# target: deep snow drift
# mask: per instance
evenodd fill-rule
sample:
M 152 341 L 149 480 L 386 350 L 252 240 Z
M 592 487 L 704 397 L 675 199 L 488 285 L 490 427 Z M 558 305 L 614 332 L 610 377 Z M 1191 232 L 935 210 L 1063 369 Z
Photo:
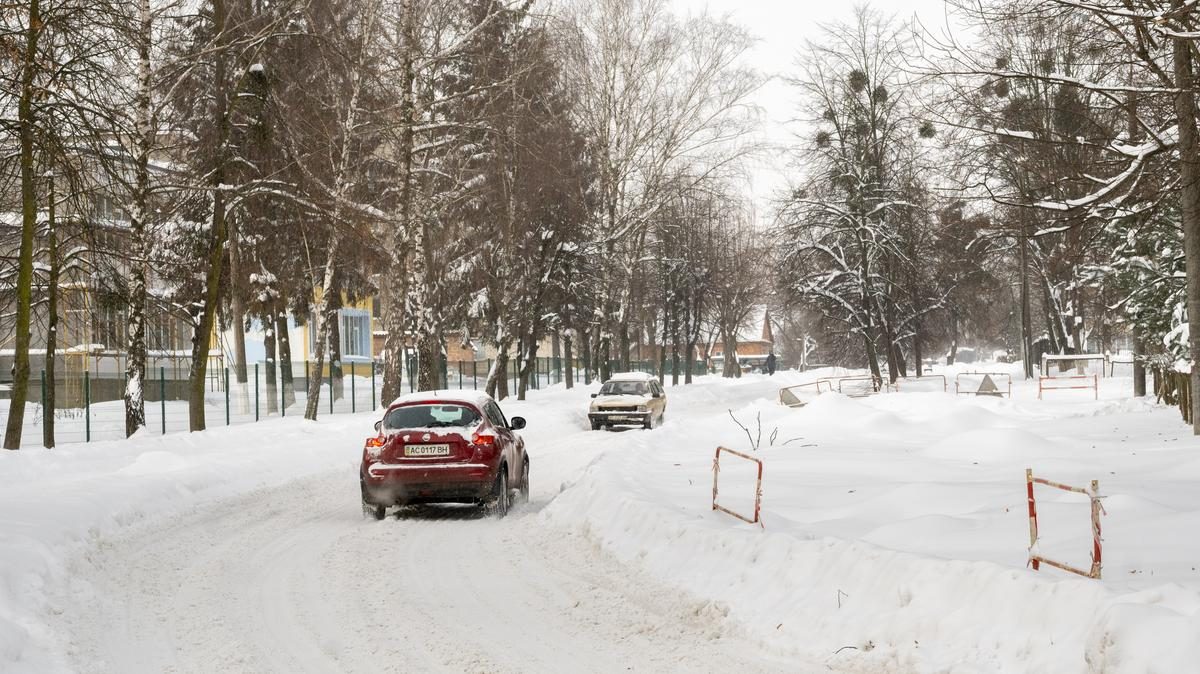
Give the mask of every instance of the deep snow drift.
M 818 372 L 727 381 L 707 377 L 692 387 L 669 387 L 666 423 L 655 431 L 593 432 L 586 430 L 587 389 L 534 391 L 528 403 L 501 403 L 507 414 L 528 417 L 527 445 L 533 462 L 534 510 L 520 525 L 562 533 L 541 537 L 551 548 L 557 538 L 594 540 L 637 573 L 689 592 L 737 629 L 744 656 L 763 657 L 764 668 L 806 672 L 814 661 L 839 671 L 1014 672 L 1190 672 L 1200 659 L 1200 451 L 1175 411 L 1128 398 L 1128 379 L 1102 380 L 1099 402 L 1086 391 L 1055 392 L 1038 402 L 1035 386 L 1017 383 L 1012 400 L 915 391 L 858 399 L 825 393 L 800 410 L 778 405 L 777 387 L 814 379 Z M 355 464 L 374 415 L 360 414 L 307 423 L 292 418 L 205 432 L 0 454 L 0 671 L 71 671 L 89 655 L 76 637 L 80 604 L 115 586 L 98 581 L 130 547 L 125 538 L 191 511 L 215 512 L 221 503 L 264 503 L 259 515 L 270 528 L 291 525 L 279 495 L 321 479 L 321 503 L 349 514 L 325 528 L 395 526 L 406 535 L 411 521 L 368 523 L 357 519 Z M 1028 537 L 1023 471 L 1028 467 L 1051 479 L 1079 485 L 1098 478 L 1104 496 L 1104 581 L 1077 578 L 1049 568 L 1026 570 Z M 756 436 L 761 418 L 764 529 L 710 509 L 713 450 L 719 443 L 745 452 L 751 443 L 729 411 Z M 1043 553 L 1086 567 L 1090 541 L 1086 498 L 1039 489 Z M 747 467 L 723 462 L 721 499 L 745 508 L 754 486 Z M 416 523 L 452 556 L 462 527 L 502 526 L 486 521 Z M 465 669 L 507 669 L 501 661 L 483 659 Z M 190 514 L 169 521 L 185 538 Z M 537 574 L 537 566 L 526 561 L 520 574 Z

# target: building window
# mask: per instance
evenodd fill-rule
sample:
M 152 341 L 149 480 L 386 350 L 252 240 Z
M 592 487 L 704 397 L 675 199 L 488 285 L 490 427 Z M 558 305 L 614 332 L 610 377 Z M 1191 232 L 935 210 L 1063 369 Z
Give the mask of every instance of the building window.
M 356 309 L 343 309 L 338 312 L 341 357 L 353 357 L 370 358 L 370 317 L 368 311 Z M 308 322 L 309 348 L 310 357 L 315 357 L 315 347 L 319 343 L 317 331 L 317 321 L 315 317 Z
M 356 357 L 370 357 L 370 317 L 368 312 L 359 310 L 343 310 L 341 314 L 341 350 L 343 356 Z
M 125 345 L 125 331 L 127 324 L 124 308 L 111 303 L 102 303 L 96 308 L 95 317 L 95 326 L 93 343 L 102 345 L 105 350 L 115 350 L 122 349 Z
M 128 215 L 118 204 L 114 199 L 108 196 L 101 195 L 96 197 L 95 202 L 94 214 L 97 219 L 103 220 L 124 222 L 129 220 Z

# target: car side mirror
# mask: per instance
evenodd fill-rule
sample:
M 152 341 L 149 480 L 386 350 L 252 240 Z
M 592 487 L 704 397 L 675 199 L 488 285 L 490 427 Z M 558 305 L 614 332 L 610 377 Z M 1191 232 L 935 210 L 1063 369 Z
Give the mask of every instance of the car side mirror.
M 596 398 L 598 394 L 597 393 L 593 393 L 589 396 L 592 398 Z
M 374 424 L 374 428 L 377 432 L 381 431 L 382 424 L 382 420 L 377 420 Z
M 663 394 L 659 393 L 655 393 L 651 395 L 654 398 L 661 398 Z
M 526 421 L 523 417 L 515 416 L 510 419 L 510 430 L 520 430 L 526 428 Z

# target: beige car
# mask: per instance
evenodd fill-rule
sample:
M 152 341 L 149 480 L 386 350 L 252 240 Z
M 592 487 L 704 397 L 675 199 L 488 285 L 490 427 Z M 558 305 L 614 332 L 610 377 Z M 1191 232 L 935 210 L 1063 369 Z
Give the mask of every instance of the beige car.
M 663 421 L 666 405 L 666 395 L 658 380 L 652 375 L 641 373 L 621 373 L 614 375 L 604 383 L 598 393 L 593 394 L 588 416 L 593 430 L 620 425 L 639 425 L 649 430 Z

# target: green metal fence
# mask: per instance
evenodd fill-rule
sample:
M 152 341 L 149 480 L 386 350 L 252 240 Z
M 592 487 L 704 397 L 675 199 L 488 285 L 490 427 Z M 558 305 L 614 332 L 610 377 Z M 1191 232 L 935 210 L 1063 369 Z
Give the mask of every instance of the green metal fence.
M 302 416 L 307 404 L 309 384 L 320 379 L 318 415 L 373 411 L 386 404 L 380 399 L 383 369 L 374 362 L 344 362 L 340 374 L 326 362 L 319 373 L 312 362 L 300 361 L 288 364 L 249 363 L 245 383 L 240 383 L 231 368 L 215 368 L 205 379 L 205 418 L 209 427 L 257 422 L 274 416 Z M 56 444 L 125 438 L 124 372 L 114 367 L 84 370 L 81 377 L 56 377 L 54 419 Z M 177 368 L 159 367 L 148 370 L 143 387 L 147 432 L 164 434 L 189 430 L 187 373 Z M 441 388 L 485 390 L 494 360 L 441 362 Z M 46 417 L 46 386 L 44 369 L 39 380 L 33 379 L 25 414 L 23 445 L 40 446 Z M 529 372 L 529 391 L 564 384 L 568 364 L 563 358 L 538 357 Z M 571 361 L 571 377 L 576 385 L 599 382 L 597 374 L 577 359 Z M 514 358 L 508 362 L 508 395 L 515 396 L 519 390 L 522 361 Z M 401 381 L 402 391 L 416 391 L 417 361 L 410 358 Z M 629 370 L 655 374 L 657 363 L 648 360 L 631 363 Z M 8 417 L 7 401 L 0 400 L 0 428 Z M 707 374 L 704 363 L 690 363 L 694 374 Z M 669 360 L 664 381 L 669 385 L 675 373 Z M 614 360 L 607 365 L 615 373 L 621 369 Z M 682 383 L 686 365 L 681 363 L 678 377 Z

